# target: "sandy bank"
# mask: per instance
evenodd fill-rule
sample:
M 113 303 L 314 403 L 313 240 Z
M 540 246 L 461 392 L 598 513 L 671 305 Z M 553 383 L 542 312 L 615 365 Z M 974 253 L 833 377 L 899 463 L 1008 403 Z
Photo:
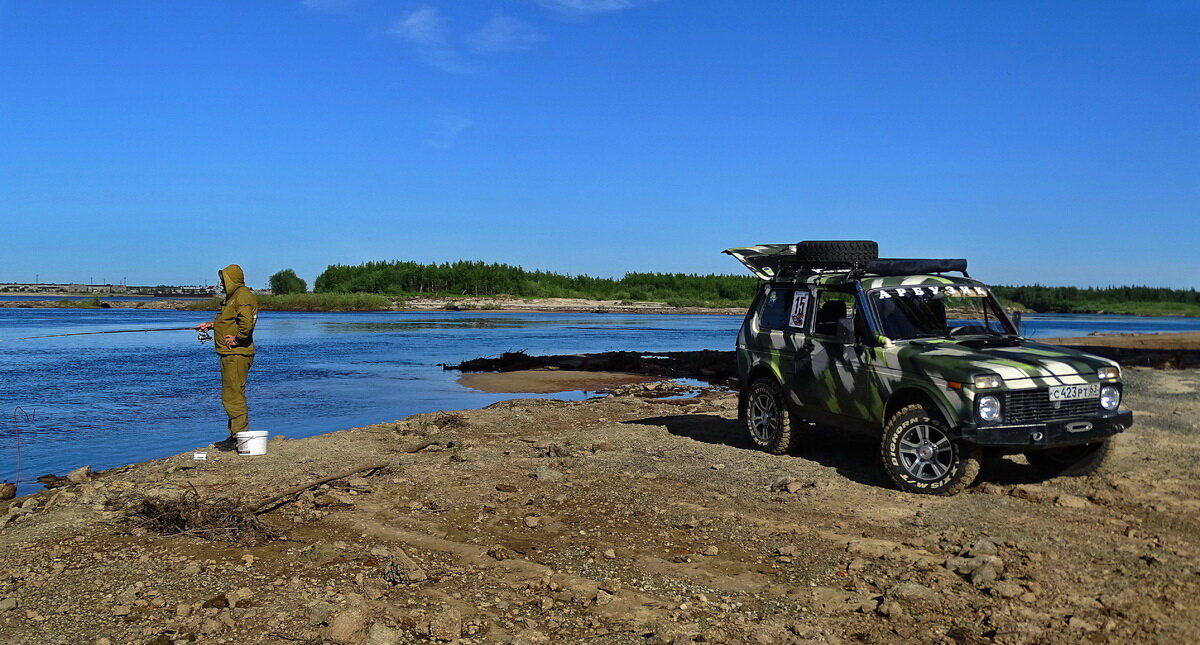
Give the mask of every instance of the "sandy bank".
M 653 377 L 642 375 L 613 372 L 588 372 L 553 370 L 524 370 L 499 373 L 473 373 L 465 374 L 458 379 L 458 383 L 466 387 L 489 393 L 527 393 L 544 394 L 580 390 L 593 391 L 625 385 L 653 381 Z

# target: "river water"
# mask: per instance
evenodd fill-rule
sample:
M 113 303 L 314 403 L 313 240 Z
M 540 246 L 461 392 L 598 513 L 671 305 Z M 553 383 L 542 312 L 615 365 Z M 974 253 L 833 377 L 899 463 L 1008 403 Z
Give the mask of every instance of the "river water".
M 457 385 L 457 372 L 445 372 L 437 365 L 522 349 L 538 355 L 623 350 L 653 352 L 732 348 L 740 316 L 462 312 L 310 313 L 262 312 L 256 332 L 258 351 L 248 386 L 252 428 L 293 437 L 302 437 L 439 410 L 473 408 L 522 395 L 482 393 Z M 101 335 L 17 341 L 7 340 L 30 335 L 193 325 L 209 318 L 208 313 L 167 310 L 0 309 L 0 480 L 17 480 L 24 484 L 45 473 L 61 474 L 84 463 L 102 469 L 168 455 L 203 446 L 225 436 L 225 420 L 219 401 L 217 366 L 212 344 L 198 344 L 192 331 Z M 1030 336 L 1078 336 L 1093 332 L 1161 332 L 1200 331 L 1200 319 L 1083 315 L 1029 315 L 1024 320 Z M 553 395 L 560 399 L 584 398 L 587 392 Z

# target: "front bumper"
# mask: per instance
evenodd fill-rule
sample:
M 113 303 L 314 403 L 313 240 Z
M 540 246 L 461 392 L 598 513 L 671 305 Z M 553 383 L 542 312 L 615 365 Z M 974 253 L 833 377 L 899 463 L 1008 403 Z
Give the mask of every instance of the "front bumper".
M 963 443 L 989 447 L 1044 448 L 1092 443 L 1106 439 L 1130 427 L 1133 422 L 1133 412 L 1126 410 L 1108 416 L 1049 421 L 1044 423 L 996 426 L 972 424 L 964 424 L 960 429 Z

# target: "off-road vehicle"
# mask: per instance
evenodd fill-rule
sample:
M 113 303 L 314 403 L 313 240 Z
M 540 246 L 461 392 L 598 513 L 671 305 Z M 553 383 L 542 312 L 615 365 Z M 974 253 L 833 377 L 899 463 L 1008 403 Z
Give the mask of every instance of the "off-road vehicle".
M 1031 465 L 1049 475 L 1082 475 L 1096 470 L 1108 454 L 1110 437 L 1132 425 L 1132 411 L 1120 410 L 1122 391 L 1120 368 L 1114 361 L 1066 348 L 1033 342 L 1021 336 L 1019 314 L 1010 317 L 987 286 L 969 277 L 964 259 L 878 259 L 877 243 L 866 241 L 810 241 L 797 244 L 772 244 L 726 250 L 763 280 L 737 337 L 737 359 L 741 389 L 739 413 L 755 446 L 780 455 L 803 444 L 803 429 L 809 422 L 879 435 L 884 470 L 901 490 L 952 495 L 973 483 L 985 454 L 1024 453 Z

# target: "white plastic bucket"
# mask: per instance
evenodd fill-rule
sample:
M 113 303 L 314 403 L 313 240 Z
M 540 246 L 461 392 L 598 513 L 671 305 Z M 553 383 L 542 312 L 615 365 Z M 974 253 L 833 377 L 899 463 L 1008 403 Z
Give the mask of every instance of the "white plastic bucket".
M 235 438 L 238 454 L 242 456 L 266 455 L 268 431 L 243 431 L 235 434 Z

